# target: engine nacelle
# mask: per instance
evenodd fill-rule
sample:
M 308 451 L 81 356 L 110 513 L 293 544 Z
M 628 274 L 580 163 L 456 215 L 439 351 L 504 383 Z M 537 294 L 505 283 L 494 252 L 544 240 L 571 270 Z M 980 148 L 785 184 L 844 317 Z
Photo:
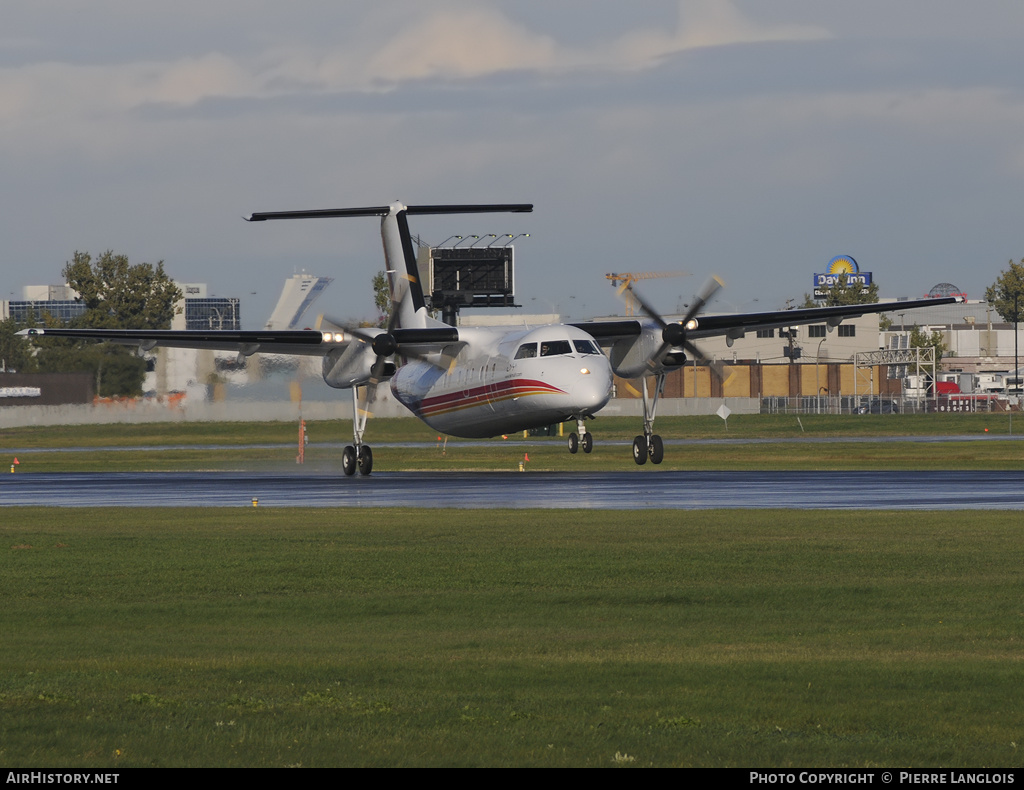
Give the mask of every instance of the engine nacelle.
M 334 349 L 330 351 L 323 357 L 322 366 L 322 373 L 324 381 L 331 387 L 343 389 L 366 384 L 370 379 L 372 366 L 377 359 L 369 343 L 359 342 L 351 342 L 343 349 Z
M 630 379 L 650 374 L 649 361 L 662 345 L 661 329 L 655 331 L 647 330 L 638 336 L 620 340 L 612 345 L 608 354 L 614 373 L 623 378 Z

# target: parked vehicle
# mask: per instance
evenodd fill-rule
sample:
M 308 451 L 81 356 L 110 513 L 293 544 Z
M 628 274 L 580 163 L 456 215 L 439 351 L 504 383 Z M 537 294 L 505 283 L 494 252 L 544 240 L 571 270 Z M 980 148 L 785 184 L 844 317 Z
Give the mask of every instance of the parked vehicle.
M 889 414 L 900 413 L 899 404 L 896 400 L 884 398 L 862 398 L 857 410 L 858 414 Z

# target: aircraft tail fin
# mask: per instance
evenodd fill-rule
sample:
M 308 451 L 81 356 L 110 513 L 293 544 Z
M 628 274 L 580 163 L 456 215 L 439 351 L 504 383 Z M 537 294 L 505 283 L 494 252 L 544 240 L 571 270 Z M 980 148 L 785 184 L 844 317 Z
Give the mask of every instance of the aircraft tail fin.
M 511 212 L 516 214 L 533 211 L 533 204 L 451 204 L 408 206 L 396 202 L 386 206 L 255 213 L 244 218 L 251 222 L 282 219 L 334 218 L 368 216 L 381 216 L 381 231 L 386 261 L 386 269 L 394 313 L 393 326 L 411 329 L 435 326 L 440 323 L 429 317 L 422 285 L 419 279 L 416 255 L 408 222 L 408 215 L 428 215 Z

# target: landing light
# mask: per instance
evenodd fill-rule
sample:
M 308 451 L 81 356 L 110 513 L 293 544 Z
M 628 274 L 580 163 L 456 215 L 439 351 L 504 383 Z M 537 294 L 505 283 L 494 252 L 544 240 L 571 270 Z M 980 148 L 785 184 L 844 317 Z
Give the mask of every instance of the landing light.
M 691 331 L 696 330 L 698 326 L 698 322 L 696 318 L 692 318 L 684 324 L 684 330 Z
M 344 342 L 344 334 L 340 332 L 337 333 L 327 332 L 322 333 L 323 342 L 328 343 L 340 343 Z
M 585 367 L 580 369 L 580 373 L 584 375 L 588 375 L 591 371 L 587 368 Z

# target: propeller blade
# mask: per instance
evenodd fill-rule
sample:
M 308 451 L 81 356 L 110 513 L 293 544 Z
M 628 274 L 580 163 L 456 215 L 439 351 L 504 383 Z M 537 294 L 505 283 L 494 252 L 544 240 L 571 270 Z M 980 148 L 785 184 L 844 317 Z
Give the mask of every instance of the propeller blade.
M 400 347 L 398 352 L 401 356 L 418 360 L 431 365 L 437 369 L 443 371 L 448 371 L 453 361 L 453 358 L 443 354 L 441 354 L 443 362 L 433 359 L 426 353 L 421 352 L 406 345 Z
M 720 278 L 716 276 L 712 276 L 705 285 L 701 292 L 699 293 L 681 323 L 685 326 L 692 319 L 701 312 L 706 305 L 717 292 L 724 284 Z
M 652 374 L 656 373 L 664 356 L 665 356 L 672 347 L 672 344 L 664 341 L 659 347 L 657 351 L 648 358 L 645 365 Z
M 619 287 L 618 291 L 620 295 L 627 291 L 638 304 L 646 315 L 656 321 L 663 330 L 667 328 L 668 324 L 660 314 L 633 288 L 631 283 L 627 281 L 624 285 Z
M 719 277 L 713 275 L 695 297 L 682 321 L 676 322 L 667 322 L 663 316 L 626 281 L 617 289 L 620 295 L 627 291 L 640 307 L 643 313 L 656 322 L 662 331 L 662 342 L 657 349 L 646 361 L 646 367 L 654 373 L 658 370 L 663 359 L 671 348 L 682 348 L 692 357 L 712 367 L 721 378 L 723 372 L 720 364 L 711 360 L 691 341 L 686 338 L 686 328 L 699 314 L 724 284 Z
M 356 389 L 359 395 L 357 407 L 357 411 L 360 417 L 364 417 L 368 418 L 373 416 L 372 405 L 370 398 L 371 394 L 375 399 L 375 387 L 371 393 L 371 386 L 368 384 Z
M 720 379 L 724 379 L 724 366 L 720 361 L 712 359 L 702 352 L 700 348 L 691 341 L 684 340 L 682 346 L 691 357 L 699 363 L 712 368 Z
M 389 320 L 389 324 L 385 332 L 376 331 L 376 328 L 363 327 L 336 321 L 324 316 L 324 320 L 341 329 L 369 345 L 377 357 L 372 370 L 376 370 L 377 383 L 383 379 L 383 372 L 386 358 L 396 355 L 425 362 L 443 371 L 448 370 L 451 363 L 450 359 L 443 363 L 430 358 L 427 353 L 422 352 L 412 347 L 407 343 L 399 343 L 393 335 L 393 331 L 397 322 L 397 312 Z M 373 384 L 374 392 L 377 384 Z

